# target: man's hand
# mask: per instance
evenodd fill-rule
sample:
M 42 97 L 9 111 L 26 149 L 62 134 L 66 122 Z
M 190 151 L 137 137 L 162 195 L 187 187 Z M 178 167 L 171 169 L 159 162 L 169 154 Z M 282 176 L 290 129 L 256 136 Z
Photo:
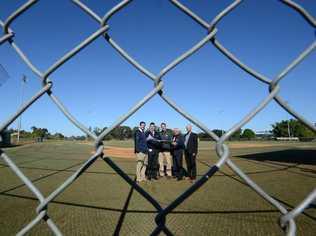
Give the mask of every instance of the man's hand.
M 176 146 L 178 144 L 176 142 L 172 142 L 172 145 Z
M 193 156 L 196 156 L 196 153 L 192 153 Z

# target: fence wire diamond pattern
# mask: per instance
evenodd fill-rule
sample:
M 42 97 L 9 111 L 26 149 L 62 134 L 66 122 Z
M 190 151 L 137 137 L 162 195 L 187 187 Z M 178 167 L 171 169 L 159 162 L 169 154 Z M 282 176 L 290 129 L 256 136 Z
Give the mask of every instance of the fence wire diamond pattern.
M 246 124 L 274 99 L 282 108 L 309 127 L 312 131 L 316 132 L 315 126 L 301 115 L 293 110 L 279 95 L 280 87 L 279 82 L 292 70 L 310 54 L 316 49 L 316 39 L 290 64 L 274 78 L 270 79 L 241 62 L 236 56 L 224 47 L 216 37 L 218 23 L 241 4 L 243 0 L 236 0 L 223 10 L 209 23 L 201 18 L 178 0 L 169 0 L 172 4 L 206 30 L 206 36 L 187 51 L 166 66 L 156 75 L 144 67 L 129 55 L 109 34 L 110 26 L 108 22 L 110 18 L 130 4 L 133 0 L 123 0 L 101 17 L 79 0 L 72 0 L 73 4 L 88 15 L 99 25 L 99 29 L 58 60 L 44 72 L 40 71 L 32 62 L 15 41 L 16 33 L 9 27 L 13 22 L 39 1 L 29 0 L 9 16 L 4 22 L 0 20 L 0 24 L 4 33 L 0 38 L 0 44 L 9 43 L 12 48 L 40 80 L 42 88 L 15 113 L 0 126 L 0 133 L 15 121 L 20 115 L 45 94 L 53 101 L 60 110 L 72 123 L 95 141 L 95 153 L 71 176 L 46 198 L 4 151 L 0 149 L 1 157 L 13 171 L 36 197 L 40 203 L 36 209 L 37 216 L 23 228 L 19 231 L 18 235 L 24 235 L 43 219 L 55 235 L 63 235 L 58 227 L 50 217 L 47 210 L 49 203 L 64 191 L 68 187 L 91 165 L 100 157 L 129 184 L 157 209 L 158 213 L 155 218 L 156 226 L 151 235 L 157 235 L 163 232 L 167 235 L 174 235 L 165 224 L 167 215 L 209 180 L 224 164 L 228 165 L 231 169 L 261 197 L 280 211 L 282 215 L 279 222 L 286 235 L 295 235 L 296 230 L 295 217 L 302 213 L 316 198 L 316 188 L 295 208 L 289 211 L 278 201 L 273 198 L 243 172 L 230 158 L 230 152 L 228 147 L 225 143 L 234 132 Z M 212 137 L 216 142 L 216 152 L 219 158 L 216 164 L 209 169 L 199 180 L 174 200 L 174 201 L 164 208 L 148 193 L 136 183 L 108 157 L 104 154 L 104 145 L 103 140 L 113 129 L 121 124 L 152 98 L 158 94 L 167 104 L 188 120 Z M 53 82 L 48 78 L 52 74 L 78 53 L 99 37 L 103 37 L 123 58 L 153 82 L 154 88 L 128 111 L 98 136 L 92 132 L 72 115 L 53 92 Z M 163 90 L 164 86 L 163 77 L 170 71 L 197 51 L 207 43 L 211 44 L 236 65 L 262 83 L 267 84 L 268 95 L 240 121 L 227 131 L 223 136 L 219 137 L 205 125 L 177 105 Z M 292 0 L 278 0 L 302 16 L 311 27 L 316 28 L 316 19 L 303 8 Z

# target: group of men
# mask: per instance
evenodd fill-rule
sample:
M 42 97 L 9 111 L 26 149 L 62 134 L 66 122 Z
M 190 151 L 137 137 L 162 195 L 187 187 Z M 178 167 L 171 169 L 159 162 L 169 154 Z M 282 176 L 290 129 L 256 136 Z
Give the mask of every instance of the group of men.
M 158 132 L 154 122 L 150 123 L 148 130 L 145 131 L 146 125 L 145 121 L 141 121 L 134 135 L 136 160 L 137 160 L 136 171 L 136 180 L 137 182 L 157 180 L 165 175 L 168 179 L 175 178 L 181 181 L 184 177 L 188 179 L 192 182 L 196 179 L 197 170 L 196 165 L 196 158 L 198 150 L 198 141 L 197 134 L 193 133 L 191 125 L 187 125 L 186 128 L 187 133 L 183 136 L 179 129 L 175 127 L 171 135 L 167 130 L 166 123 L 161 123 L 160 129 Z M 183 154 L 185 158 L 187 170 L 183 168 Z

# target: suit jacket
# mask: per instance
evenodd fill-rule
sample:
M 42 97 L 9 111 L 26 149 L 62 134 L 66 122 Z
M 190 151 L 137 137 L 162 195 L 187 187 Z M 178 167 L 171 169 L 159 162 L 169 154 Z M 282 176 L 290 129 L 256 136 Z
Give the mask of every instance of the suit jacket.
M 149 130 L 146 133 L 147 145 L 148 149 L 159 150 L 160 148 L 160 144 L 159 139 L 160 141 L 160 136 L 158 132 L 155 131 L 153 135 Z M 150 136 L 152 137 L 149 137 Z
M 183 155 L 183 151 L 185 147 L 184 144 L 184 139 L 183 135 L 179 134 L 181 135 L 175 136 L 173 136 L 172 141 L 176 142 L 176 145 L 171 145 L 171 154 L 174 156 L 181 156 Z
M 191 132 L 186 146 L 185 149 L 188 153 L 193 153 L 197 154 L 198 150 L 198 137 L 196 133 Z M 190 134 L 187 133 L 184 138 L 187 138 L 185 137 Z
M 169 151 L 171 150 L 171 146 L 172 136 L 167 133 L 169 132 L 165 131 L 161 131 L 160 134 L 160 140 L 165 141 L 167 142 L 162 142 L 160 147 L 160 151 L 163 152 Z
M 145 132 L 141 132 L 138 128 L 138 131 L 137 129 L 134 135 L 134 152 L 137 153 L 141 152 L 143 153 L 147 153 L 147 145 Z

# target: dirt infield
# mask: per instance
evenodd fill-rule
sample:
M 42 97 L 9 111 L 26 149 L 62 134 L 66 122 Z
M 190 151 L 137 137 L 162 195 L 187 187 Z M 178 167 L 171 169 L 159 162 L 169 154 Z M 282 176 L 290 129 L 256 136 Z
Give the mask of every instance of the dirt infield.
M 228 143 L 228 146 L 231 148 L 252 148 L 269 147 L 276 146 L 275 144 L 260 142 L 234 142 L 232 143 Z M 279 143 L 278 147 L 279 146 L 280 146 L 289 145 L 285 143 L 284 144 L 280 143 Z
M 112 147 L 105 147 L 104 152 L 105 155 L 113 157 L 126 158 L 132 158 L 136 155 L 134 153 L 134 149 L 132 148 L 114 147 L 110 146 Z
M 280 146 L 280 147 L 289 145 L 288 143 L 284 143 L 258 142 L 230 142 L 229 141 L 228 146 L 233 149 L 256 148 L 262 148 L 275 147 Z M 114 146 L 110 145 L 112 146 L 106 146 L 104 152 L 105 155 L 113 157 L 124 158 L 134 158 L 135 154 L 134 153 L 134 148 L 130 147 L 126 147 Z M 214 144 L 210 142 L 203 142 L 203 143 L 199 149 L 200 150 L 214 150 Z

